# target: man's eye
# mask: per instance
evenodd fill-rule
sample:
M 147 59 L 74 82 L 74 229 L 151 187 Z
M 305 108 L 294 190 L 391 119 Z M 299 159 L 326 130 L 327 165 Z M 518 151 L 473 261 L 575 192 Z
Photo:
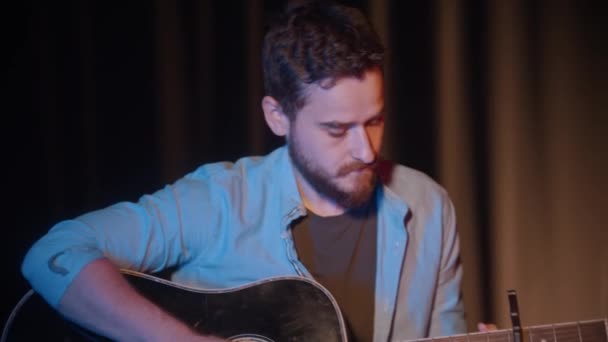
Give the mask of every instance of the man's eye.
M 367 122 L 368 126 L 376 126 L 382 124 L 384 120 L 384 117 L 379 117 Z
M 346 128 L 342 127 L 329 127 L 328 130 L 327 129 L 329 135 L 333 137 L 341 137 L 345 135 L 346 133 Z

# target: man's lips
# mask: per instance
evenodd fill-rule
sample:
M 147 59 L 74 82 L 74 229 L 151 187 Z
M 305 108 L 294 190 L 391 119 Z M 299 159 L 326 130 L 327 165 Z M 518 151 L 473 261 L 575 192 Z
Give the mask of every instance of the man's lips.
M 340 176 L 345 176 L 351 173 L 362 173 L 366 171 L 367 171 L 371 172 L 375 170 L 377 166 L 377 163 L 368 164 L 358 163 L 353 163 L 341 169 L 339 173 L 337 174 Z

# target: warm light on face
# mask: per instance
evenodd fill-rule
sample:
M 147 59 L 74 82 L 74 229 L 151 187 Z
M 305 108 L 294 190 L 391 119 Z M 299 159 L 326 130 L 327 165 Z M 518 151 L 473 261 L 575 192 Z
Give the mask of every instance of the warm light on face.
M 344 207 L 354 207 L 365 203 L 373 192 L 376 181 L 375 164 L 381 145 L 384 128 L 384 103 L 381 70 L 374 69 L 364 73 L 361 78 L 350 77 L 339 79 L 331 88 L 324 88 L 313 84 L 308 90 L 307 103 L 297 114 L 295 120 L 291 122 L 287 140 L 291 157 L 297 170 L 308 184 L 319 193 L 337 202 Z

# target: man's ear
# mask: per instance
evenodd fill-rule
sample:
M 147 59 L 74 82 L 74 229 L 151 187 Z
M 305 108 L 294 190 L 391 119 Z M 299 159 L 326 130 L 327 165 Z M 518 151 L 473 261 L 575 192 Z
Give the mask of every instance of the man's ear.
M 264 96 L 261 103 L 264 114 L 265 119 L 267 124 L 274 134 L 278 136 L 284 136 L 288 134 L 289 130 L 289 118 L 284 114 L 280 105 L 277 100 L 270 96 Z

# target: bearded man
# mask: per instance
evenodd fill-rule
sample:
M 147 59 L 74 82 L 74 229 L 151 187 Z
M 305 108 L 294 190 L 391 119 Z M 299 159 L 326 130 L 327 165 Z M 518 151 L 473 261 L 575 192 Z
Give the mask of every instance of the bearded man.
M 261 104 L 268 127 L 277 135 L 285 137 L 286 145 L 262 157 L 245 157 L 234 162 L 220 162 L 203 165 L 161 190 L 141 197 L 136 203 L 123 202 L 58 223 L 30 249 L 22 265 L 23 274 L 50 305 L 70 319 L 101 334 L 117 340 L 213 340 L 217 337 L 202 336 L 135 291 L 119 272 L 120 268 L 152 273 L 172 268 L 172 282 L 202 289 L 225 289 L 279 276 L 303 277 L 319 283 L 333 295 L 345 320 L 350 341 L 404 340 L 466 332 L 461 292 L 462 267 L 453 205 L 443 188 L 423 173 L 382 159 L 379 155 L 385 123 L 383 77 L 383 46 L 371 25 L 360 10 L 321 0 L 291 8 L 267 31 L 262 49 L 265 91 Z

